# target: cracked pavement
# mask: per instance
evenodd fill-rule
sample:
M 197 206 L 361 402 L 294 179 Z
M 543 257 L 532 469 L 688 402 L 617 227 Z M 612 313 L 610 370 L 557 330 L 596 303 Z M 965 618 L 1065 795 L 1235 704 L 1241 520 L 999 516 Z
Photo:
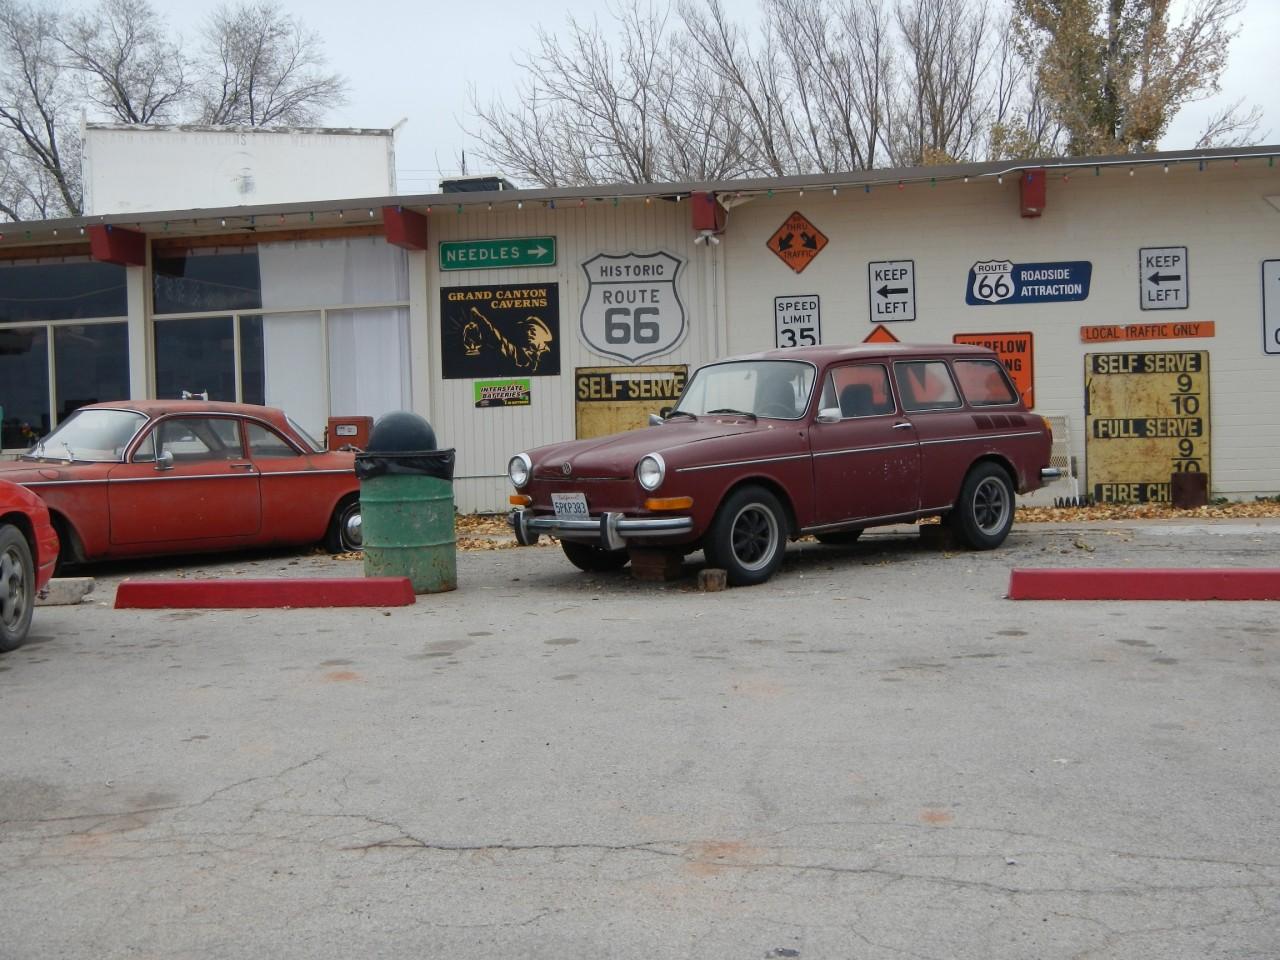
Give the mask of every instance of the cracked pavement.
M 654 957 L 856 958 L 860 960 L 1271 960 L 1280 955 L 1280 766 L 1275 759 L 1280 706 L 1275 603 L 1015 603 L 1003 599 L 1010 566 L 1272 566 L 1280 552 L 1280 524 L 1238 523 L 1023 525 L 994 553 L 951 552 L 894 530 L 842 548 L 793 543 L 781 574 L 763 587 L 700 594 L 691 575 L 667 585 L 576 572 L 553 547 L 459 554 L 459 589 L 396 610 L 115 611 L 108 605 L 120 578 L 171 575 L 160 562 L 101 568 L 93 603 L 38 609 L 30 643 L 0 659 L 0 958 L 47 958 Z M 340 575 L 359 568 L 324 556 L 285 554 L 196 562 L 186 576 Z

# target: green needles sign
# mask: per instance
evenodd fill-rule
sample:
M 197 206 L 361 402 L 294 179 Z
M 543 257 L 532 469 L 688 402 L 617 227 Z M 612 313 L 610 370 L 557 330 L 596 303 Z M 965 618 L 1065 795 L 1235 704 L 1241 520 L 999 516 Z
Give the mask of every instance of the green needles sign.
M 556 242 L 554 236 L 458 241 L 442 241 L 439 246 L 440 270 L 445 271 L 551 266 L 556 264 Z

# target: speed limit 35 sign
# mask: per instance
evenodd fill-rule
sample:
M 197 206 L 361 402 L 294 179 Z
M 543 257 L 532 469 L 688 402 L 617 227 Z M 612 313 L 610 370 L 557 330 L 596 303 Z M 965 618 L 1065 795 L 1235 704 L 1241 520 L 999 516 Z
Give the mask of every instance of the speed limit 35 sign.
M 780 348 L 804 346 L 821 345 L 820 310 L 819 296 L 815 294 L 775 296 L 775 345 Z

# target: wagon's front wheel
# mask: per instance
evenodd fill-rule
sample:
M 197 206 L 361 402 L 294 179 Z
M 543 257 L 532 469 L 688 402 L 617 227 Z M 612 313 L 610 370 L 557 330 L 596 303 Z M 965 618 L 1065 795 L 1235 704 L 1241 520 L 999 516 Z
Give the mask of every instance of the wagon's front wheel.
M 720 506 L 704 544 L 704 552 L 710 565 L 726 569 L 728 583 L 735 586 L 754 585 L 767 581 L 781 564 L 785 549 L 787 525 L 786 514 L 776 496 L 762 487 L 746 486 L 732 493 Z

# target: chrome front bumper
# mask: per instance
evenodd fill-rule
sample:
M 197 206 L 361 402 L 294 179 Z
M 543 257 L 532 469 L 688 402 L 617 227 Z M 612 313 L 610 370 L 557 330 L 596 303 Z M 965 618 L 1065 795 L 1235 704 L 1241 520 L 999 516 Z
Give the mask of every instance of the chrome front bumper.
M 1043 467 L 1040 471 L 1041 478 L 1043 482 L 1049 482 L 1058 479 L 1062 476 L 1062 469 L 1055 467 Z
M 526 509 L 512 511 L 508 518 L 520 545 L 535 544 L 542 533 L 566 539 L 585 542 L 595 541 L 602 549 L 611 551 L 624 548 L 629 540 L 668 536 L 685 533 L 693 530 L 693 519 L 689 517 L 626 518 L 623 514 L 606 512 L 597 517 L 582 519 L 562 519 L 552 516 L 536 516 Z

